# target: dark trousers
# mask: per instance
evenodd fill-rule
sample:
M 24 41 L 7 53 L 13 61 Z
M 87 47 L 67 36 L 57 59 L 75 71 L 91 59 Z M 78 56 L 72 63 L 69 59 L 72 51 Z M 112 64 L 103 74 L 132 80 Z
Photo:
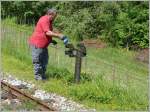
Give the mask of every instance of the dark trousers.
M 38 48 L 33 45 L 31 45 L 32 56 L 32 60 L 34 68 L 35 79 L 37 80 L 46 79 L 46 78 L 45 74 L 48 62 L 48 49 L 46 48 Z

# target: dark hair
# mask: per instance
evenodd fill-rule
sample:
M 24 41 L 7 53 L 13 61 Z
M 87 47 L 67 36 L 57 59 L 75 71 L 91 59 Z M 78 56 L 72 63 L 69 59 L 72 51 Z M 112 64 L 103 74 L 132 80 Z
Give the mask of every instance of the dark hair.
M 46 14 L 50 15 L 48 14 L 51 14 L 57 13 L 57 10 L 55 9 L 48 9 L 46 13 Z

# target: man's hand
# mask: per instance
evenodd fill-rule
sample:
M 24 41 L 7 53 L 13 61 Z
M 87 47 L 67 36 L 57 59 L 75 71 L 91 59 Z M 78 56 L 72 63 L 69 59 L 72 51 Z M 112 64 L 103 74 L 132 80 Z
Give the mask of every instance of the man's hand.
M 54 45 L 57 45 L 57 41 L 54 40 L 53 39 L 51 43 Z
M 47 31 L 46 34 L 47 36 L 51 36 L 58 37 L 62 40 L 63 40 L 63 41 L 65 45 L 68 44 L 69 40 L 68 42 L 68 37 L 60 33 L 56 33 L 52 31 Z
M 60 39 L 63 40 L 64 44 L 67 45 L 69 41 L 67 36 L 64 36 Z

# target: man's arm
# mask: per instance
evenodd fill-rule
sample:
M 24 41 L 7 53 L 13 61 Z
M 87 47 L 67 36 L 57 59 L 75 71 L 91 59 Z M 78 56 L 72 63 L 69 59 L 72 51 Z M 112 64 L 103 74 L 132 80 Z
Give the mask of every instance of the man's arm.
M 63 40 L 63 41 L 65 45 L 68 44 L 68 37 L 60 33 L 58 33 L 51 31 L 47 31 L 46 34 L 48 36 L 52 36 L 60 39 Z
M 64 36 L 63 34 L 54 32 L 52 31 L 47 31 L 46 34 L 47 36 L 51 36 L 62 39 Z

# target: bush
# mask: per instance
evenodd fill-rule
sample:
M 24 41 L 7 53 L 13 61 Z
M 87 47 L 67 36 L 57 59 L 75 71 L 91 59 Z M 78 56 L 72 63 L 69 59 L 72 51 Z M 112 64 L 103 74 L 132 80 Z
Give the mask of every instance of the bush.
M 149 13 L 148 12 L 149 7 L 148 1 L 135 1 L 131 2 L 121 1 L 117 2 L 113 1 L 109 2 L 95 1 L 83 1 L 67 2 L 63 2 L 33 1 L 2 1 L 2 18 L 6 18 L 4 16 L 8 15 L 6 16 L 16 17 L 17 19 L 18 24 L 20 20 L 21 19 L 25 18 L 26 23 L 32 23 L 33 21 L 37 21 L 41 15 L 44 15 L 47 8 L 56 8 L 58 11 L 58 16 L 54 24 L 58 29 L 62 31 L 71 38 L 75 40 L 80 41 L 86 38 L 98 38 L 104 40 L 112 45 L 116 47 L 126 47 L 133 48 L 131 47 L 136 46 L 139 48 L 148 48 L 149 44 L 148 33 L 148 22 L 149 16 L 148 18 Z

